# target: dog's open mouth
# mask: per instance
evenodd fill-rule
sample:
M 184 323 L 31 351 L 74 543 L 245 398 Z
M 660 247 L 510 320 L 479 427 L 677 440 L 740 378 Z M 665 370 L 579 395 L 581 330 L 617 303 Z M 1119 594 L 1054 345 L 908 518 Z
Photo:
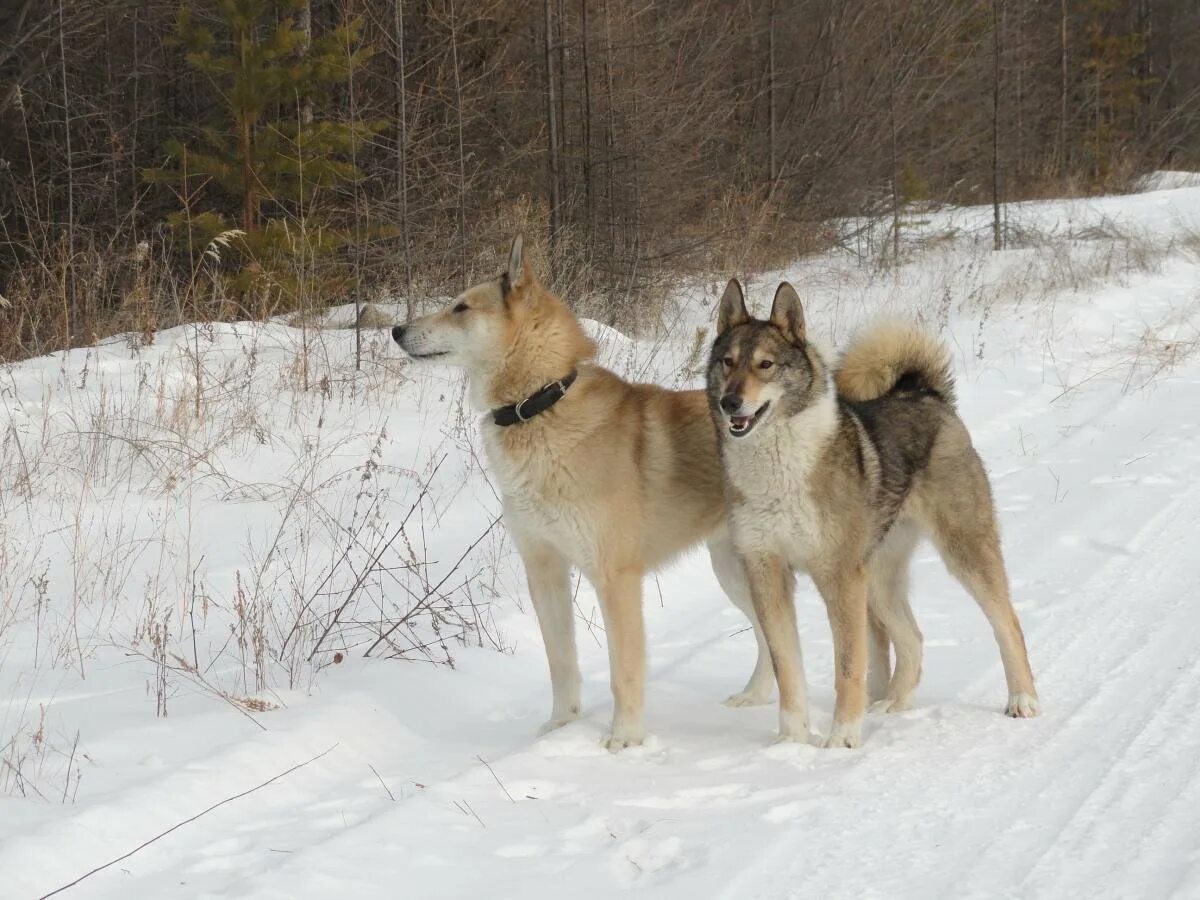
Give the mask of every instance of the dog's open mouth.
M 761 406 L 756 412 L 748 416 L 730 416 L 729 421 L 729 432 L 734 436 L 744 436 L 748 434 L 766 412 L 770 404 L 769 400 Z

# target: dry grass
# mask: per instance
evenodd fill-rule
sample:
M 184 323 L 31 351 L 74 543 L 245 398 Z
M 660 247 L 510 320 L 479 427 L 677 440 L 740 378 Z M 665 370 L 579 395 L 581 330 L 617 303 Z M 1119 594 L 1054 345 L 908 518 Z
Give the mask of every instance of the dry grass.
M 383 639 L 375 654 L 453 665 L 455 647 L 471 644 L 506 649 L 489 610 L 500 560 L 507 552 L 501 533 L 485 535 L 457 566 L 429 557 L 430 529 L 462 486 L 435 481 L 437 462 L 448 450 L 430 446 L 428 462 L 416 469 L 399 467 L 391 457 L 386 411 L 410 377 L 382 332 L 368 334 L 361 370 L 346 350 L 351 333 L 208 323 L 158 338 L 151 349 L 118 342 L 0 372 L 0 392 L 10 412 L 0 439 L 0 482 L 13 487 L 0 493 L 0 659 L 31 673 L 70 669 L 86 679 L 100 656 L 116 650 L 145 670 L 147 694 L 157 715 L 167 716 L 181 691 L 205 694 L 247 715 L 267 714 L 279 705 L 278 688 L 309 690 L 324 668 Z M 15 702 L 0 712 L 0 789 L 35 794 L 65 778 L 62 737 L 39 725 L 47 709 Z M 30 371 L 39 372 L 37 390 L 30 390 Z

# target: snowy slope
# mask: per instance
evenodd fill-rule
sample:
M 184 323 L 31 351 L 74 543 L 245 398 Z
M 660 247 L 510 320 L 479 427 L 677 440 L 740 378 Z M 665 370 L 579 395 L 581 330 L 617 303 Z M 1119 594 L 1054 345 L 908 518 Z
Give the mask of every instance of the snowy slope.
M 371 337 L 361 374 L 353 372 L 350 334 L 247 325 L 171 331 L 137 352 L 121 342 L 10 367 L 0 383 L 0 783 L 0 896 L 39 897 L 218 803 L 312 760 L 253 793 L 225 804 L 64 892 L 77 897 L 416 897 L 650 894 L 663 897 L 1200 896 L 1200 614 L 1195 605 L 1200 445 L 1200 188 L 1181 187 L 1125 197 L 1012 205 L 1013 250 L 990 253 L 989 210 L 945 210 L 910 216 L 908 263 L 893 273 L 838 252 L 751 279 L 750 297 L 761 309 L 781 274 L 800 285 L 812 330 L 833 347 L 876 311 L 916 315 L 945 331 L 956 353 L 961 411 L 992 474 L 1015 595 L 1045 712 L 1038 720 L 1005 720 L 1002 667 L 984 618 L 928 551 L 914 565 L 913 603 L 926 638 L 926 668 L 913 711 L 869 717 L 861 751 L 772 744 L 774 708 L 726 709 L 718 703 L 749 674 L 755 643 L 698 552 L 648 583 L 648 744 L 612 757 L 597 742 L 610 713 L 602 627 L 586 584 L 577 593 L 586 719 L 536 740 L 550 701 L 544 658 L 515 558 L 492 520 L 498 507 L 454 373 L 406 367 L 381 335 Z M 659 335 L 636 342 L 594 325 L 610 366 L 671 385 L 697 383 L 691 347 L 724 281 L 683 288 Z M 832 646 L 820 601 L 805 582 L 797 600 L 816 728 L 825 728 L 832 708 Z M 361 658 L 383 618 L 393 618 L 449 572 L 443 595 L 472 598 L 437 627 L 417 615 L 401 646 L 409 660 Z M 377 547 L 412 507 L 411 552 L 388 552 L 324 643 L 318 639 Z M 160 717 L 152 622 L 166 622 L 170 652 L 200 664 L 165 669 L 166 717 Z M 265 645 L 276 649 L 295 621 L 305 622 L 282 655 L 238 638 L 253 600 Z M 347 523 L 362 523 L 352 552 L 343 560 Z M 874 237 L 859 230 L 848 245 L 869 255 Z M 193 414 L 198 359 L 204 410 Z

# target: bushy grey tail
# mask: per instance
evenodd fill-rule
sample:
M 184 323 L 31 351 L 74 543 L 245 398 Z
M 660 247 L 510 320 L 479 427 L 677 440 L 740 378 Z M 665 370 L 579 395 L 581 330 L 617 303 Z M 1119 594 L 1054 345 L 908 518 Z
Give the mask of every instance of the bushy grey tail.
M 943 342 L 915 324 L 883 322 L 870 326 L 856 336 L 842 356 L 835 370 L 834 377 L 838 393 L 847 400 L 861 402 L 876 399 L 893 392 L 927 391 L 937 395 L 949 406 L 954 407 L 956 398 L 949 351 Z

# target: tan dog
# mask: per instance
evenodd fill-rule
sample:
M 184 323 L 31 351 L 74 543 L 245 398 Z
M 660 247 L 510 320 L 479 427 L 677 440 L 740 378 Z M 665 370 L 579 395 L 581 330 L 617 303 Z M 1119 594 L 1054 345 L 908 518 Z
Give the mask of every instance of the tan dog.
M 607 634 L 615 709 L 606 745 L 611 751 L 642 743 L 645 664 L 642 588 L 643 576 L 700 542 L 708 540 L 715 573 L 730 599 L 751 616 L 749 589 L 728 539 L 716 437 L 703 391 L 670 391 L 653 385 L 631 384 L 591 362 L 596 348 L 566 305 L 538 282 L 516 237 L 505 274 L 467 290 L 443 310 L 392 330 L 395 340 L 411 356 L 465 367 L 475 407 L 495 412 L 481 423 L 487 455 L 502 491 L 504 521 L 522 557 L 549 662 L 553 696 L 552 714 L 542 731 L 556 728 L 580 716 L 580 684 L 569 577 L 570 567 L 576 566 L 594 587 L 600 599 Z M 759 660 L 746 688 L 726 701 L 733 706 L 768 702 L 773 681 L 767 649 L 759 629 Z
M 750 579 L 754 608 L 768 643 L 780 691 L 780 737 L 784 740 L 808 740 L 808 720 L 804 678 L 793 603 L 794 570 L 809 572 L 827 606 L 835 647 L 835 712 L 826 746 L 858 746 L 865 704 L 868 652 L 871 656 L 871 695 L 885 711 L 905 709 L 920 676 L 922 639 L 907 598 L 908 564 L 920 536 L 930 536 L 950 571 L 979 604 L 994 629 L 1008 682 L 1008 716 L 1035 716 L 1038 703 L 1021 628 L 1010 600 L 989 483 L 963 423 L 957 415 L 948 354 L 940 344 L 913 326 L 879 325 L 854 341 L 833 373 L 807 338 L 800 298 L 788 283 L 780 284 L 767 322 L 749 317 L 739 283 L 731 281 L 723 297 L 708 372 L 709 408 L 718 427 L 730 501 L 731 532 Z M 889 644 L 896 649 L 896 667 L 890 671 Z

